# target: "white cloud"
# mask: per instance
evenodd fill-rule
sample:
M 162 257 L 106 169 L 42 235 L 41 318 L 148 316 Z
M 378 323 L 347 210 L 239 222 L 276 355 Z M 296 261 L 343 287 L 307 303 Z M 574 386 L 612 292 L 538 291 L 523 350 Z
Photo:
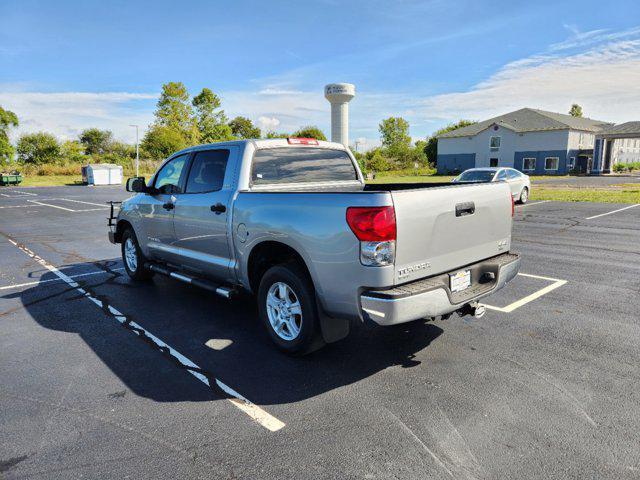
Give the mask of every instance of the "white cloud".
M 409 122 L 414 140 L 422 138 L 443 124 L 462 118 L 481 120 L 526 106 L 566 113 L 573 102 L 581 103 L 586 114 L 593 118 L 618 122 L 640 119 L 640 27 L 618 32 L 603 29 L 581 32 L 575 26 L 565 26 L 571 32 L 566 41 L 551 45 L 546 52 L 509 63 L 486 80 L 475 85 L 468 90 L 437 95 L 404 91 L 359 91 L 350 105 L 350 137 L 359 139 L 362 150 L 378 145 L 378 122 L 389 116 L 404 116 Z M 158 94 L 118 92 L 104 93 L 79 92 L 47 93 L 28 92 L 14 85 L 0 84 L 0 105 L 15 112 L 21 121 L 20 131 L 48 130 L 63 138 L 74 138 L 83 128 L 94 127 L 111 129 L 117 138 L 132 142 L 135 134 L 129 124 L 139 124 L 143 130 L 153 119 L 153 112 Z M 220 92 L 226 113 L 231 118 L 237 115 L 249 117 L 265 131 L 272 130 L 292 132 L 304 125 L 317 125 L 328 135 L 330 130 L 330 107 L 323 95 L 323 83 L 316 83 L 303 68 L 254 81 L 255 87 L 249 90 Z M 320 67 L 312 66 L 311 70 L 315 75 Z
M 62 139 L 76 138 L 84 128 L 95 127 L 112 130 L 116 138 L 131 142 L 135 140 L 135 130 L 128 125 L 139 124 L 142 132 L 153 119 L 151 110 L 158 96 L 157 94 L 118 92 L 57 92 L 52 93 L 13 91 L 4 91 L 0 91 L 0 104 L 6 109 L 13 111 L 19 118 L 20 126 L 13 134 L 14 138 L 18 133 L 44 130 L 52 133 Z
M 264 132 L 275 131 L 278 126 L 280 125 L 280 121 L 274 117 L 270 117 L 260 116 L 257 123 L 260 129 Z
M 508 64 L 490 78 L 467 91 L 433 96 L 422 100 L 422 118 L 433 120 L 452 120 L 460 118 L 484 119 L 526 106 L 560 112 L 566 112 L 572 103 L 576 102 L 582 105 L 586 114 L 592 118 L 621 122 L 640 118 L 640 39 L 627 39 L 595 47 L 585 52 L 567 56 L 551 54 L 539 55 Z

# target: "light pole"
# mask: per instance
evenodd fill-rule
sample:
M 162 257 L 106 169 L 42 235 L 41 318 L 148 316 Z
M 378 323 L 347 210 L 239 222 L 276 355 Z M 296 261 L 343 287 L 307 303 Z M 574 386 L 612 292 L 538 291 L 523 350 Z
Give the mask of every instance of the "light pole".
M 135 166 L 136 170 L 136 177 L 140 176 L 139 175 L 139 126 L 137 125 L 128 125 L 131 127 L 135 127 L 136 131 L 136 162 Z

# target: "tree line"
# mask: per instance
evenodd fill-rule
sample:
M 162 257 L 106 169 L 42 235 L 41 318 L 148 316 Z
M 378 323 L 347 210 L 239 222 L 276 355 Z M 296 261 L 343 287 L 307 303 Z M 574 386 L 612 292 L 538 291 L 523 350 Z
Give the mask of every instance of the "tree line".
M 160 161 L 178 150 L 194 145 L 239 139 L 303 137 L 327 140 L 324 134 L 316 125 L 305 126 L 292 133 L 269 131 L 265 133 L 247 117 L 239 116 L 229 120 L 221 106 L 221 99 L 210 88 L 204 88 L 192 98 L 182 82 L 170 82 L 163 85 L 154 115 L 154 121 L 145 132 L 140 145 L 140 158 L 144 160 Z M 9 140 L 9 130 L 20 125 L 16 114 L 0 107 L 0 165 L 8 166 L 16 156 L 19 164 L 33 166 L 49 164 L 112 163 L 127 165 L 135 158 L 135 146 L 115 139 L 111 131 L 94 128 L 85 129 L 73 140 L 59 141 L 55 135 L 47 132 L 24 133 L 18 139 L 14 147 Z
M 179 82 L 164 83 L 154 114 L 154 120 L 145 133 L 140 146 L 140 158 L 156 161 L 162 160 L 177 151 L 193 145 L 238 139 L 302 137 L 326 140 L 324 133 L 316 126 L 302 127 L 293 133 L 269 131 L 265 133 L 248 118 L 239 115 L 230 121 L 223 110 L 220 98 L 210 88 L 204 88 L 196 95 L 192 97 L 183 83 Z M 114 163 L 127 166 L 135 157 L 135 146 L 115 140 L 111 131 L 92 128 L 83 130 L 77 139 L 60 142 L 53 134 L 45 132 L 27 133 L 21 135 L 14 147 L 9 140 L 9 130 L 20 125 L 16 114 L 0 107 L 0 164 L 7 165 L 16 155 L 19 162 L 24 165 L 96 163 Z M 388 117 L 379 124 L 381 146 L 362 153 L 354 152 L 363 170 L 376 172 L 417 168 L 433 168 L 437 162 L 437 137 L 447 132 L 473 124 L 471 120 L 461 120 L 438 130 L 425 139 L 413 142 L 409 134 L 409 124 L 403 117 Z M 569 113 L 580 118 L 583 113 L 579 105 L 573 104 Z

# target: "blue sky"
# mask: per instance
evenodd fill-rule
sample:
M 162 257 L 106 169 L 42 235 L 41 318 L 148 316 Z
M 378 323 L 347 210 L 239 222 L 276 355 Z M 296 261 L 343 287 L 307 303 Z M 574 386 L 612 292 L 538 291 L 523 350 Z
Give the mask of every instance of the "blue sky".
M 351 137 L 371 146 L 378 140 L 377 125 L 387 115 L 402 115 L 410 121 L 413 139 L 420 139 L 444 124 L 462 118 L 480 119 L 525 106 L 566 112 L 573 101 L 581 103 L 589 116 L 617 122 L 640 117 L 640 1 L 591 2 L 587 1 L 415 1 L 221 2 L 21 1 L 3 0 L 0 4 L 0 106 L 14 110 L 22 120 L 21 130 L 49 130 L 61 137 L 72 137 L 88 125 L 111 129 L 122 139 L 132 141 L 131 123 L 149 124 L 161 83 L 182 80 L 193 94 L 206 85 L 221 95 L 227 115 L 245 114 L 266 129 L 289 131 L 306 124 L 316 124 L 328 132 L 329 106 L 321 94 L 324 83 L 345 81 L 356 84 L 357 96 L 351 104 Z

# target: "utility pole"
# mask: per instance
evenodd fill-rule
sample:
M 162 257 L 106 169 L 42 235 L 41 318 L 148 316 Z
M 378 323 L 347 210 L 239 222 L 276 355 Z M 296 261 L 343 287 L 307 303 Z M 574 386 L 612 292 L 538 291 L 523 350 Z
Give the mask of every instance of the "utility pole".
M 137 125 L 130 125 L 130 127 L 135 127 L 136 131 L 136 162 L 135 166 L 136 172 L 136 177 L 140 176 L 139 175 L 139 126 Z

